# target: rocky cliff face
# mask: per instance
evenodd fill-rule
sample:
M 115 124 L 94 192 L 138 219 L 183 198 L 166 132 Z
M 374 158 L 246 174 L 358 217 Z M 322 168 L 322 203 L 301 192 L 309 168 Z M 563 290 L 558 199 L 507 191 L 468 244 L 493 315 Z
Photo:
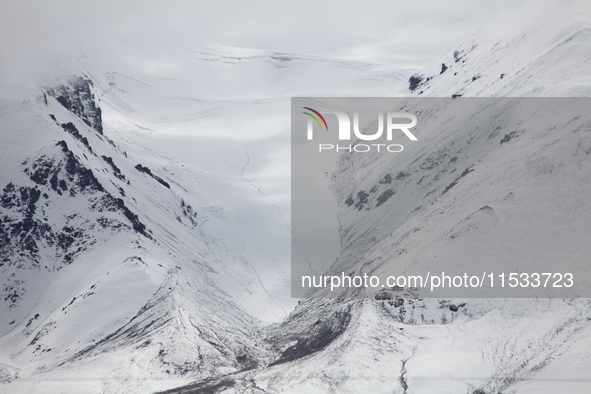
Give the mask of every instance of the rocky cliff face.
M 183 186 L 184 179 L 170 177 L 133 159 L 103 132 L 100 109 L 92 81 L 87 77 L 72 77 L 68 84 L 46 89 L 36 100 L 4 100 L 2 107 L 5 133 L 12 151 L 6 147 L 2 157 L 8 171 L 3 173 L 0 200 L 0 285 L 2 349 L 2 381 L 17 391 L 30 385 L 25 377 L 59 374 L 67 383 L 69 374 L 79 370 L 100 370 L 103 376 L 137 368 L 143 380 L 128 383 L 129 390 L 144 390 L 147 375 L 158 379 L 196 379 L 257 367 L 268 351 L 261 340 L 260 324 L 236 305 L 210 276 L 232 277 L 223 273 L 229 268 L 225 260 L 214 267 L 207 263 L 218 251 L 207 233 L 198 228 L 210 215 Z M 120 390 L 122 384 L 100 378 L 90 384 L 98 391 Z
M 68 85 L 60 85 L 55 88 L 47 88 L 46 93 L 54 98 L 69 111 L 85 122 L 85 124 L 91 127 L 100 134 L 103 135 L 102 113 L 100 108 L 95 101 L 95 97 L 91 90 L 93 84 L 92 80 L 79 76 L 70 78 Z

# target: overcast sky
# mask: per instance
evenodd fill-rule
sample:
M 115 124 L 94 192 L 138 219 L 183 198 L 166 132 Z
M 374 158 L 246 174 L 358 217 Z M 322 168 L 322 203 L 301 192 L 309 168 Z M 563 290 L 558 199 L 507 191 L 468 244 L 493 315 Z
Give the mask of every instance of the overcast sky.
M 127 46 L 150 53 L 174 55 L 195 49 L 200 50 L 213 44 L 237 47 L 398 63 L 402 66 L 423 66 L 459 43 L 485 23 L 521 4 L 524 0 L 426 0 L 404 1 L 370 0 L 361 1 L 341 0 L 336 1 L 302 0 L 292 2 L 272 0 L 239 1 L 235 0 L 130 1 L 30 0 L 3 0 L 0 4 L 0 31 L 1 71 L 4 79 L 35 72 L 48 60 L 66 62 L 81 51 L 99 53 L 103 56 L 114 58 L 121 55 L 119 51 Z

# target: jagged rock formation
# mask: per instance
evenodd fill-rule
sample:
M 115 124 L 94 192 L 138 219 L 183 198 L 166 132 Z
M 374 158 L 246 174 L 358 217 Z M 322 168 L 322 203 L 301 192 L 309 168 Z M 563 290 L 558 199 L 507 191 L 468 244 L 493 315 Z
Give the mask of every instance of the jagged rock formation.
M 0 291 L 1 309 L 0 332 L 4 357 L 27 370 L 8 364 L 0 364 L 2 382 L 14 384 L 10 390 L 19 391 L 21 386 L 30 387 L 22 375 L 50 373 L 65 376 L 80 368 L 103 370 L 104 375 L 137 367 L 147 375 L 175 379 L 203 378 L 256 367 L 269 351 L 262 345 L 260 324 L 235 304 L 216 282 L 256 276 L 251 267 L 229 270 L 232 251 L 199 228 L 211 216 L 177 178 L 172 182 L 133 160 L 102 132 L 101 113 L 93 83 L 88 77 L 72 77 L 68 84 L 46 89 L 42 97 L 23 106 L 17 100 L 3 104 L 4 120 L 8 127 L 18 127 L 22 132 L 13 135 L 12 146 L 20 148 L 3 156 L 5 168 L 0 195 Z M 92 383 L 97 391 L 119 390 L 120 382 L 100 379 Z M 241 291 L 258 291 L 247 281 L 235 287 Z M 132 390 L 144 390 L 142 381 L 129 384 Z
M 55 97 L 59 103 L 63 105 L 66 109 L 84 121 L 84 123 L 91 127 L 100 134 L 103 135 L 102 114 L 100 107 L 96 105 L 94 94 L 90 91 L 93 84 L 92 80 L 79 76 L 71 78 L 67 85 L 60 85 L 55 88 L 47 88 L 46 93 L 51 96 Z

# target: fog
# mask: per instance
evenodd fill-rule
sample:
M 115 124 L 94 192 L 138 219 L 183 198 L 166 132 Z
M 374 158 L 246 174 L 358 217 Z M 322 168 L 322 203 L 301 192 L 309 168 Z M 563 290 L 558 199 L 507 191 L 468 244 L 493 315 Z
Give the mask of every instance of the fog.
M 184 53 L 217 45 L 382 62 L 389 62 L 405 67 L 420 67 L 431 61 L 493 18 L 518 6 L 524 1 L 451 0 L 443 2 L 435 0 L 403 1 L 372 0 L 364 1 L 317 1 L 303 0 L 291 3 L 266 0 L 243 2 L 225 0 L 205 1 L 180 0 L 164 2 L 129 0 L 124 2 L 109 0 L 97 2 L 25 0 L 0 2 L 0 87 L 3 91 L 41 78 L 51 78 L 55 72 L 69 68 L 80 56 L 89 55 L 97 58 L 109 68 L 122 61 L 131 62 L 142 56 L 172 57 Z

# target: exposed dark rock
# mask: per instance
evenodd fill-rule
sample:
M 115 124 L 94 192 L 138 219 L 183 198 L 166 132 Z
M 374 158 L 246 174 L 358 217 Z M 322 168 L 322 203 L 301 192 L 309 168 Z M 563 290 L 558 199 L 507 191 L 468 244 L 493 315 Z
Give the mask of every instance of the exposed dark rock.
M 350 311 L 336 311 L 333 315 L 318 324 L 314 324 L 303 334 L 298 335 L 296 344 L 285 349 L 277 360 L 270 364 L 270 366 L 288 362 L 313 354 L 324 349 L 343 333 L 347 327 L 351 319 L 351 315 Z
M 446 193 L 457 184 L 460 179 L 467 175 L 475 169 L 472 168 L 467 168 L 457 178 L 445 188 L 441 195 L 445 194 Z
M 96 223 L 102 227 L 116 230 L 131 228 L 150 239 L 145 226 L 133 212 L 127 207 L 122 199 L 116 198 L 107 192 L 91 170 L 85 167 L 62 140 L 55 145 L 61 148 L 24 162 L 23 172 L 35 183 L 34 187 L 16 185 L 12 182 L 6 184 L 0 195 L 0 205 L 4 210 L 0 219 L 0 263 L 33 268 L 39 268 L 41 264 L 40 249 L 48 248 L 66 264 L 70 264 L 78 254 L 86 249 L 89 242 L 93 242 L 87 231 Z M 81 224 L 67 224 L 62 228 L 49 223 L 44 207 L 49 199 L 74 197 L 81 194 L 87 197 L 90 211 L 103 212 L 119 212 L 131 223 L 130 227 L 115 219 L 99 218 L 97 222 Z M 2 295 L 15 302 L 19 297 L 19 287 L 13 284 L 9 285 L 5 284 Z M 71 215 L 66 223 L 75 219 L 76 215 Z
M 68 147 L 66 142 L 62 140 L 60 140 L 57 144 L 56 142 L 56 146 L 60 146 L 62 147 L 62 151 L 65 152 L 69 151 Z
M 134 230 L 142 234 L 148 238 L 151 238 L 149 234 L 146 233 L 146 228 L 144 224 L 140 222 L 138 216 L 129 210 L 125 205 L 122 199 L 118 198 L 116 200 L 117 207 L 122 211 L 124 215 L 132 224 Z
M 220 393 L 235 386 L 236 384 L 235 380 L 229 377 L 223 377 L 221 378 L 214 378 L 206 379 L 202 381 L 185 386 L 156 393 L 159 394 L 171 394 L 175 393 L 184 394 L 213 394 Z
M 38 313 L 33 316 L 35 317 L 30 318 L 26 325 L 26 328 L 29 328 L 34 320 L 36 320 L 41 316 Z
M 96 104 L 94 96 L 91 92 L 92 81 L 78 76 L 70 79 L 67 85 L 61 85 L 53 89 L 50 88 L 46 90 L 46 93 L 56 98 L 58 102 L 75 115 L 81 119 L 100 134 L 103 134 L 102 117 L 101 109 Z
M 375 301 L 376 300 L 389 300 L 395 297 L 394 296 L 391 292 L 390 292 L 383 290 L 379 292 L 374 296 Z
M 28 169 L 25 171 L 29 176 L 31 180 L 37 184 L 42 185 L 48 184 L 46 183 L 51 174 L 50 173 L 53 165 L 53 161 L 45 156 L 42 156 L 34 162 L 30 170 Z
M 502 144 L 508 142 L 517 135 L 517 132 L 514 131 L 508 134 L 504 134 L 506 135 L 500 140 L 500 144 Z
M 85 167 L 75 156 L 72 151 L 64 152 L 66 157 L 66 161 L 63 167 L 67 175 L 68 180 L 76 186 L 76 188 L 70 188 L 70 195 L 72 196 L 76 195 L 76 190 L 83 192 L 92 192 L 97 191 L 102 192 L 105 190 L 98 180 L 94 175 L 93 171 Z M 55 172 L 59 173 L 62 168 L 57 167 Z
M 444 64 L 446 63 L 442 63 L 441 65 L 441 69 L 440 74 L 442 74 L 449 68 Z
M 389 189 L 385 191 L 377 198 L 377 202 L 376 207 L 378 207 L 387 201 L 390 197 L 394 195 L 395 193 L 393 190 Z
M 366 192 L 362 190 L 358 192 L 357 197 L 357 203 L 356 201 L 355 206 L 358 210 L 362 210 L 364 208 L 368 201 L 369 194 Z
M 81 142 L 88 148 L 91 153 L 92 153 L 92 148 L 89 143 L 87 138 L 82 136 L 78 130 L 72 122 L 68 122 L 67 124 L 61 124 L 61 127 L 75 138 Z
M 347 199 L 345 200 L 345 204 L 349 207 L 353 205 L 355 202 L 352 195 L 349 195 Z
M 30 166 L 25 168 L 24 171 L 32 181 L 39 185 L 47 185 L 49 179 L 50 188 L 61 195 L 63 191 L 68 190 L 68 184 L 71 185 L 70 190 L 70 195 L 73 196 L 80 192 L 104 191 L 103 187 L 96 178 L 91 170 L 82 165 L 72 152 L 68 149 L 67 144 L 63 141 L 59 141 L 56 145 L 61 146 L 65 159 L 50 158 L 44 155 L 35 160 Z
M 184 200 L 181 200 L 181 207 L 183 211 L 183 215 L 187 218 L 188 218 L 191 223 L 194 227 L 198 225 L 197 219 L 197 215 L 193 210 L 193 209 L 190 205 L 186 204 Z
M 378 182 L 381 184 L 391 184 L 392 180 L 392 176 L 391 174 L 387 174 Z
M 149 168 L 141 165 L 142 164 L 139 164 L 134 167 L 139 171 L 142 172 L 150 176 L 167 188 L 170 189 L 170 185 L 165 181 L 157 175 L 153 174 Z
M 409 90 L 411 91 L 415 91 L 420 85 L 423 80 L 423 77 L 415 74 L 416 75 L 412 75 L 409 79 Z
M 12 211 L 12 215 L 1 217 L 0 222 L 0 258 L 11 265 L 19 263 L 25 263 L 28 265 L 39 266 L 39 246 L 37 242 L 40 238 L 48 237 L 52 237 L 51 227 L 48 224 L 35 219 L 35 214 L 37 210 L 37 204 L 41 195 L 41 191 L 36 187 L 17 187 L 10 182 L 4 189 L 0 200 L 3 208 Z M 14 253 L 18 253 L 18 258 L 10 259 Z
M 120 179 L 123 180 L 125 180 L 125 176 L 121 173 L 120 169 L 116 166 L 112 158 L 104 155 L 101 155 L 102 159 L 110 165 L 113 170 L 115 176 Z

